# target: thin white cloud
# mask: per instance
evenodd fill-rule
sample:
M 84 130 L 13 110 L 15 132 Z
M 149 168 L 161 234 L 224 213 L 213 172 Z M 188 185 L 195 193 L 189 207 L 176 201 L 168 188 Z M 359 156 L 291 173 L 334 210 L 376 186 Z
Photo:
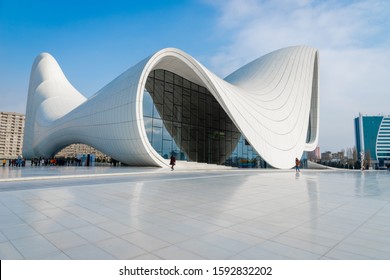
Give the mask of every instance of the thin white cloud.
M 318 48 L 320 53 L 321 119 L 320 144 L 323 149 L 335 151 L 339 149 L 354 145 L 353 119 L 360 112 L 371 114 L 383 113 L 390 114 L 390 100 L 389 96 L 390 82 L 390 39 L 388 32 L 390 25 L 387 15 L 390 11 L 390 3 L 386 1 L 373 0 L 357 1 L 339 1 L 279 0 L 249 1 L 226 0 L 212 2 L 221 14 L 218 23 L 220 31 L 227 36 L 230 43 L 226 45 L 210 59 L 212 70 L 224 77 L 244 64 L 273 50 L 292 45 L 308 45 Z

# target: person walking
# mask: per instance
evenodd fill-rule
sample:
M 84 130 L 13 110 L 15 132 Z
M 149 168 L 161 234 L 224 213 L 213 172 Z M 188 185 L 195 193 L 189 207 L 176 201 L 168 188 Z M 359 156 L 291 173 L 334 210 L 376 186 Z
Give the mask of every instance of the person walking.
M 297 157 L 295 160 L 295 168 L 296 172 L 300 172 L 300 161 Z
M 6 163 L 6 159 L 3 159 L 2 162 L 2 166 L 5 167 Z
M 176 164 L 176 159 L 174 155 L 172 154 L 170 158 L 170 164 L 168 165 L 171 165 L 171 171 L 175 170 L 174 169 L 174 165 Z

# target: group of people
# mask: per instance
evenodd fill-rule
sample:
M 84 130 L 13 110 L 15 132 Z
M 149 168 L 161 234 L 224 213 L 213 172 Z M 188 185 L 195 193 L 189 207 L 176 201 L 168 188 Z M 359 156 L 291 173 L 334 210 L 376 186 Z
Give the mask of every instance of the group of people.
M 53 158 L 49 159 L 50 158 L 32 158 L 31 161 L 31 166 L 54 166 L 58 164 L 57 159 Z
M 73 165 L 77 165 L 75 166 L 81 165 L 81 160 L 77 159 L 66 159 L 46 158 L 33 158 L 30 160 L 31 166 L 53 166 L 62 165 L 60 166 L 69 165 L 67 166 Z M 22 167 L 26 166 L 26 159 L 21 157 L 19 157 L 15 159 L 2 159 L 1 161 L 2 167 L 6 167 L 8 161 L 8 166 L 11 167 Z
M 170 162 L 169 164 L 171 167 L 171 171 L 175 170 L 174 169 L 175 164 L 176 166 L 176 159 L 174 155 L 172 154 L 170 158 Z M 297 157 L 295 160 L 295 169 L 298 174 L 300 171 L 300 167 L 301 163 L 299 159 Z
M 25 166 L 26 162 L 24 158 L 19 157 L 16 159 L 9 159 L 8 162 L 8 166 L 11 167 L 21 167 Z M 2 161 L 2 165 L 4 168 L 7 164 L 7 161 L 8 160 L 4 159 Z
M 31 166 L 35 165 L 36 166 L 45 166 L 52 165 L 50 166 L 56 165 L 58 164 L 56 159 L 55 158 L 51 159 L 39 158 L 35 158 L 31 159 Z M 27 161 L 23 158 L 18 158 L 16 159 L 10 159 L 9 162 L 8 166 L 25 166 Z M 169 164 L 171 166 L 171 170 L 173 171 L 176 164 L 176 158 L 172 153 Z M 295 158 L 295 172 L 300 172 L 301 161 L 297 158 Z M 2 162 L 3 167 L 5 167 L 7 163 L 7 159 L 3 159 Z M 70 161 L 69 163 L 66 165 L 70 165 Z M 72 162 L 73 166 L 74 162 Z

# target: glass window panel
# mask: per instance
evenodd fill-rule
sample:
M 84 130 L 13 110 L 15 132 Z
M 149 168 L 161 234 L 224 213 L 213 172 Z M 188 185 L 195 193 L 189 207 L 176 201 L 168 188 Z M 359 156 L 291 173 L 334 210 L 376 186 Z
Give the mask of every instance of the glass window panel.
M 182 139 L 184 141 L 189 141 L 190 139 L 190 130 L 189 125 L 185 124 L 182 124 L 182 131 L 181 129 Z
M 144 121 L 145 131 L 147 136 L 150 143 L 152 142 L 152 125 L 153 119 L 149 117 L 144 117 Z
M 176 144 L 180 146 L 181 141 L 182 137 L 181 124 L 175 123 L 173 123 L 172 130 L 172 136 L 175 141 Z
M 185 88 L 184 87 L 182 92 L 184 93 L 182 94 L 189 97 L 191 93 L 189 89 Z
M 156 80 L 155 83 L 153 95 L 153 100 L 155 104 L 163 104 L 164 92 L 164 82 L 162 81 Z
M 220 118 L 219 124 L 219 128 L 222 130 L 225 130 L 226 128 L 226 122 L 225 118 Z
M 191 119 L 190 118 L 190 97 L 185 95 L 183 95 L 183 118 Z
M 172 139 L 170 132 L 171 134 L 172 128 L 172 123 L 167 121 L 164 122 L 163 131 L 163 139 L 165 140 L 169 140 L 167 139 L 171 140 L 171 137 Z
M 156 119 L 160 119 L 161 121 L 161 117 L 159 112 L 157 108 L 155 107 L 157 106 L 154 106 L 153 111 L 153 118 Z
M 182 120 L 182 107 L 177 105 L 174 105 L 173 110 L 173 121 L 177 122 L 181 122 Z
M 191 85 L 189 81 L 185 79 L 183 79 L 183 87 L 189 89 L 191 88 Z
M 153 127 L 153 131 L 152 144 L 153 148 L 161 155 L 162 151 L 162 127 Z
M 155 78 L 160 80 L 163 81 L 164 79 L 164 70 L 155 70 Z
M 150 92 L 153 92 L 154 84 L 154 79 L 153 79 L 149 77 L 147 80 L 145 87 L 146 90 Z
M 153 126 L 156 127 L 160 127 L 160 129 L 163 125 L 163 121 L 162 120 L 157 118 L 153 118 Z
M 226 127 L 225 125 L 227 131 L 232 131 L 232 125 L 233 125 L 231 120 L 229 119 L 231 118 L 227 118 L 226 121 L 226 125 L 225 123 Z
M 165 71 L 165 81 L 168 83 L 173 84 L 174 81 L 173 76 L 175 74 L 171 73 L 173 72 Z
M 173 94 L 171 93 L 166 92 L 164 96 L 164 118 L 162 119 L 166 120 L 171 121 L 173 117 Z
M 173 104 L 173 93 L 171 92 L 165 92 L 164 97 L 164 105 L 172 106 Z
M 144 91 L 143 104 L 143 115 L 147 117 L 152 117 L 153 115 L 153 107 L 154 107 L 152 98 L 149 93 L 150 92 Z
M 163 143 L 163 145 L 162 154 L 165 159 L 167 159 L 171 156 L 172 152 L 172 140 L 165 140 L 164 138 Z
M 198 121 L 197 110 L 191 109 L 190 124 L 194 126 L 198 126 Z
M 190 131 L 190 135 L 191 141 L 197 142 L 195 141 L 197 141 L 197 137 L 198 131 L 196 127 L 192 126 L 191 125 Z M 197 148 L 195 147 L 194 147 L 195 149 Z
M 183 80 L 183 78 L 178 75 L 174 75 L 174 84 L 177 85 L 182 86 Z
M 181 106 L 182 101 L 182 97 L 181 99 L 182 93 L 182 87 L 177 85 L 175 85 L 174 88 L 174 103 L 176 104 L 180 104 Z
M 195 109 L 197 109 L 198 103 L 198 97 L 197 93 L 191 93 L 191 97 L 190 95 L 191 101 L 191 106 Z
M 198 92 L 199 90 L 199 86 L 197 84 L 193 83 L 191 83 L 191 87 L 192 91 L 194 91 Z
M 166 81 L 165 86 L 165 91 L 170 92 L 172 93 L 174 88 L 173 84 L 171 83 L 167 83 Z

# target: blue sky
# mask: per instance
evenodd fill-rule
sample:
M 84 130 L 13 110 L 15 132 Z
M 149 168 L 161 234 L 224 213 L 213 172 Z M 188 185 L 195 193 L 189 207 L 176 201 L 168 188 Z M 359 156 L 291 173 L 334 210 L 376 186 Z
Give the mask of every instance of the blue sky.
M 191 55 L 219 76 L 224 77 L 248 62 L 276 49 L 293 45 L 310 45 L 320 50 L 320 88 L 321 92 L 320 119 L 320 146 L 322 151 L 329 150 L 334 151 L 354 146 L 353 118 L 360 112 L 367 114 L 390 113 L 390 1 L 370 0 L 351 1 L 271 0 L 203 0 L 181 1 L 177 0 L 163 1 L 122 1 L 118 0 L 104 1 L 60 1 L 0 0 L 0 111 L 25 112 L 30 69 L 35 57 L 42 52 L 48 52 L 55 57 L 70 82 L 83 94 L 88 97 L 127 69 L 144 58 L 165 47 L 176 47 Z

